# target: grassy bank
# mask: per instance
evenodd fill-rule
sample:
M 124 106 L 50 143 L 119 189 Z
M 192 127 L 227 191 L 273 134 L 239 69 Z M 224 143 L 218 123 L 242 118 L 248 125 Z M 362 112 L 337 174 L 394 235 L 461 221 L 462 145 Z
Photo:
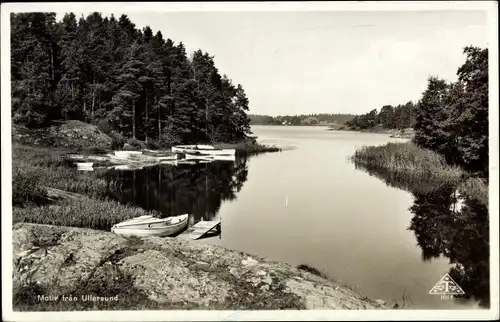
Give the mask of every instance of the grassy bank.
M 455 185 L 460 192 L 469 198 L 479 200 L 483 205 L 488 205 L 488 183 L 486 179 L 475 177 L 465 171 L 461 167 L 448 165 L 443 156 L 433 151 L 421 148 L 410 142 L 403 143 L 387 143 L 386 145 L 363 147 L 357 150 L 352 158 L 356 166 L 368 171 L 371 174 L 381 178 L 390 185 L 420 193 L 429 193 L 443 185 Z
M 430 178 L 438 178 L 453 181 L 461 178 L 466 174 L 459 167 L 451 166 L 447 164 L 443 156 L 430 150 L 423 149 L 410 142 L 403 143 L 388 143 L 382 146 L 373 146 L 363 147 L 357 150 L 353 156 L 353 160 L 356 164 L 366 166 L 372 168 L 380 168 L 399 173 L 407 173 L 413 176 L 420 176 Z
M 85 198 L 81 200 L 62 200 L 52 204 L 40 205 L 30 205 L 23 207 L 13 207 L 13 223 L 24 222 L 62 226 L 68 226 L 86 228 L 110 230 L 112 225 L 127 219 L 145 215 L 159 215 L 159 213 L 148 211 L 141 208 L 121 204 L 113 200 L 100 200 L 93 198 Z
M 30 186 L 24 187 L 19 184 L 22 182 L 31 182 L 31 187 L 49 187 L 71 192 L 83 194 L 95 198 L 100 199 L 105 194 L 106 188 L 106 181 L 95 172 L 88 172 L 84 173 L 75 171 L 69 167 L 73 162 L 67 159 L 66 156 L 72 150 L 61 148 L 35 147 L 14 144 L 13 149 L 12 161 L 13 189 L 14 197 L 22 197 L 23 194 L 29 194 Z
M 246 142 L 234 143 L 217 143 L 213 145 L 215 148 L 226 149 L 235 149 L 237 154 L 245 154 L 249 155 L 270 152 L 279 152 L 282 150 L 276 146 L 265 145 L 261 144 L 251 141 L 244 141 Z
M 37 147 L 13 144 L 13 180 L 12 184 L 13 204 L 13 223 L 26 222 L 88 228 L 108 229 L 115 223 L 131 218 L 147 214 L 156 214 L 135 206 L 123 205 L 116 201 L 106 199 L 107 181 L 97 172 L 78 172 L 68 166 L 68 162 L 65 156 L 72 149 L 60 148 Z M 50 200 L 45 187 L 53 188 L 76 193 L 81 195 L 82 200 Z
M 489 206 L 489 191 L 488 182 L 484 179 L 475 177 L 471 177 L 464 181 L 458 186 L 458 190 L 464 195 L 468 198 L 478 200 L 482 205 Z

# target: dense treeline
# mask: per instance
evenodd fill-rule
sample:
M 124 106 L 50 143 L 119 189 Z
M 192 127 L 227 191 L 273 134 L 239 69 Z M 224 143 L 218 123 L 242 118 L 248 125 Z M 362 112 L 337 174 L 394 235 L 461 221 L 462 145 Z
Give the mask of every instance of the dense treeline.
M 463 50 L 466 55 L 466 61 L 457 71 L 458 81 L 450 83 L 436 77 L 430 77 L 416 114 L 415 134 L 414 141 L 419 146 L 433 150 L 444 155 L 448 163 L 461 165 L 467 170 L 478 172 L 487 177 L 488 173 L 488 88 L 488 50 L 474 47 L 467 47 Z
M 486 177 L 488 173 L 488 56 L 488 50 L 470 46 L 463 49 L 467 59 L 457 72 L 458 80 L 454 82 L 448 82 L 432 75 L 428 80 L 428 85 L 421 98 L 415 105 L 411 102 L 396 107 L 384 106 L 379 113 L 374 109 L 369 113 L 356 117 L 345 124 L 349 127 L 355 129 L 370 129 L 376 127 L 391 129 L 398 129 L 413 127 L 415 131 L 413 142 L 423 148 L 437 152 L 445 157 L 447 164 L 458 165 L 465 169 Z
M 345 125 L 353 129 L 368 129 L 376 127 L 380 127 L 386 129 L 402 129 L 412 127 L 416 124 L 416 111 L 419 107 L 420 102 L 414 103 L 411 101 L 403 105 L 398 105 L 394 107 L 390 105 L 383 106 L 379 112 L 375 109 L 366 114 L 360 115 L 345 123 Z
M 348 114 L 333 114 L 321 113 L 319 114 L 309 114 L 290 116 L 276 116 L 276 117 L 265 115 L 249 115 L 252 124 L 267 125 L 316 125 L 334 123 L 343 124 L 348 121 L 353 119 L 356 115 Z
M 96 124 L 102 128 L 125 137 L 174 143 L 237 141 L 245 138 L 250 132 L 249 119 L 246 113 L 249 102 L 241 85 L 234 85 L 226 75 L 221 75 L 216 67 L 212 56 L 199 50 L 188 57 L 182 41 L 176 44 L 170 39 L 165 39 L 159 30 L 155 35 L 148 26 L 139 31 L 125 14 L 118 19 L 112 15 L 108 18 L 96 12 L 77 20 L 73 13 L 66 14 L 58 23 L 55 13 L 20 13 L 11 15 L 11 26 L 12 112 L 14 122 L 31 127 L 45 126 L 55 120 L 74 119 Z

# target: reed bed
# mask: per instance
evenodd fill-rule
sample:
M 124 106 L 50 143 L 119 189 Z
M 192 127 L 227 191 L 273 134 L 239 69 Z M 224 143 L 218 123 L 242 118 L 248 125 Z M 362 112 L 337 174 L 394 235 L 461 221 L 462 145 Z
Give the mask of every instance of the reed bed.
M 86 198 L 81 200 L 64 200 L 52 205 L 46 205 L 36 206 L 30 205 L 23 208 L 13 207 L 13 223 L 22 222 L 77 227 L 108 230 L 116 223 L 132 218 L 145 215 L 150 215 L 159 216 L 159 212 L 147 211 L 141 208 L 124 205 L 112 200 L 99 200 L 91 198 Z
M 249 142 L 233 143 L 221 143 L 212 145 L 216 148 L 229 149 L 235 149 L 237 153 L 242 154 L 255 154 L 269 152 L 280 152 L 281 150 L 280 148 L 275 146 L 265 145 L 248 141 Z
M 363 147 L 357 150 L 352 159 L 358 165 L 374 169 L 376 168 L 383 169 L 398 173 L 404 173 L 414 176 L 432 178 L 439 178 L 446 181 L 457 181 L 465 175 L 464 171 L 458 167 L 448 165 L 443 156 L 433 151 L 421 148 L 410 142 L 404 143 L 390 143 L 380 146 L 375 146 Z
M 106 181 L 95 172 L 82 172 L 76 171 L 73 167 L 74 161 L 69 159 L 66 155 L 70 152 L 69 150 L 22 146 L 23 145 L 13 145 L 13 190 L 18 183 L 20 177 L 15 178 L 17 173 L 32 179 L 34 186 L 55 188 L 66 191 L 78 193 L 100 199 L 104 197 L 107 187 Z
M 470 199 L 475 199 L 487 207 L 489 203 L 488 197 L 489 199 L 489 190 L 488 183 L 486 179 L 474 177 L 470 177 L 459 185 L 458 190 L 465 196 Z

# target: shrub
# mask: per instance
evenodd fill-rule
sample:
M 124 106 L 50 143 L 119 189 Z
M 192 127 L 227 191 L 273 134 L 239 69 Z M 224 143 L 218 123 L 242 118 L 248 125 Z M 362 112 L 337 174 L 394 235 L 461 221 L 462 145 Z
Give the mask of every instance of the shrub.
M 111 145 L 111 149 L 116 150 L 122 149 L 126 142 L 125 138 L 120 134 L 115 132 L 110 135 L 112 139 Z
M 13 172 L 12 189 L 12 201 L 14 206 L 22 207 L 32 203 L 37 204 L 43 204 L 48 201 L 46 192 L 40 185 L 40 175 L 37 171 L 31 170 L 25 170 L 20 168 L 16 168 Z
M 146 146 L 144 142 L 137 140 L 139 139 L 134 138 L 130 138 L 127 142 L 132 148 L 140 150 L 140 149 L 144 149 Z
M 107 119 L 103 119 L 99 121 L 97 125 L 97 128 L 104 133 L 110 135 L 112 131 L 111 132 L 111 128 Z
M 146 144 L 146 146 L 147 148 L 152 150 L 156 150 L 160 149 L 161 146 L 160 145 L 158 141 L 149 140 Z
M 297 269 L 301 270 L 306 271 L 312 274 L 323 278 L 328 279 L 328 277 L 326 274 L 319 270 L 309 265 L 305 264 L 301 264 L 297 266 Z
M 159 142 L 161 146 L 164 146 L 169 147 L 181 143 L 181 139 L 178 136 L 174 135 L 163 134 L 161 137 L 160 142 Z
M 87 151 L 92 154 L 106 154 L 108 151 L 106 149 L 97 147 L 94 147 L 87 150 Z

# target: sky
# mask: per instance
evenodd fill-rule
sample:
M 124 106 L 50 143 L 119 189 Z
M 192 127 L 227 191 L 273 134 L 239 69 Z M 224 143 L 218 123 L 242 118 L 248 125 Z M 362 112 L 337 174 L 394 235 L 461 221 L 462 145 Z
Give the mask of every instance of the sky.
M 456 79 L 456 71 L 466 58 L 461 51 L 467 44 L 486 48 L 488 36 L 487 17 L 484 11 L 449 11 L 388 11 L 248 12 L 113 12 L 116 18 L 125 13 L 138 28 L 148 25 L 156 32 L 160 30 L 165 38 L 170 38 L 176 43 L 182 41 L 189 53 L 200 48 L 214 57 L 215 64 L 221 74 L 227 74 L 235 84 L 242 84 L 250 101 L 250 114 L 283 115 L 322 113 L 342 113 L 361 114 L 388 104 L 395 105 L 418 100 L 426 87 L 428 77 L 434 75 L 452 81 Z

